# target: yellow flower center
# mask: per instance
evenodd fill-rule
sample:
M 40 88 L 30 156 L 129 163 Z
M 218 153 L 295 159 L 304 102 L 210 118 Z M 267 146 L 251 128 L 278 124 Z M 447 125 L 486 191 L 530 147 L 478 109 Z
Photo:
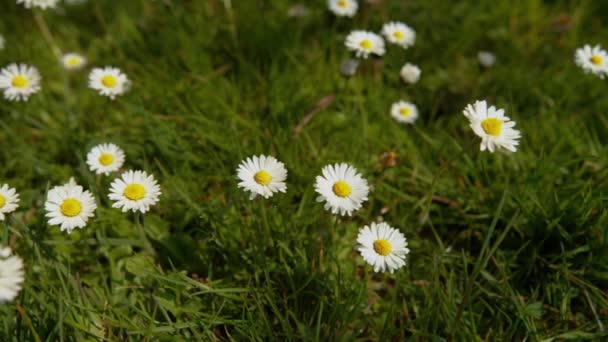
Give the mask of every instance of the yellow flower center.
M 379 239 L 375 241 L 374 240 L 373 247 L 376 253 L 382 256 L 386 256 L 391 252 L 392 248 L 390 242 L 384 239 Z
M 500 119 L 494 118 L 490 118 L 483 120 L 481 123 L 482 128 L 485 132 L 487 134 L 493 136 L 499 136 L 501 132 L 503 123 Z
M 333 185 L 332 189 L 336 196 L 344 198 L 344 197 L 348 197 L 352 192 L 352 189 L 349 184 L 344 181 L 338 181 Z
M 366 50 L 368 50 L 372 48 L 372 44 L 370 40 L 366 39 L 365 39 L 360 42 L 360 47 Z
M 142 185 L 134 183 L 128 185 L 123 192 L 124 196 L 131 200 L 135 201 L 140 200 L 145 196 L 146 192 L 145 188 Z
M 114 156 L 112 154 L 106 153 L 102 153 L 104 154 L 101 154 L 98 160 L 100 164 L 101 164 L 104 166 L 108 166 L 112 164 L 114 160 Z
M 259 171 L 254 175 L 254 178 L 255 182 L 261 185 L 265 186 L 269 184 L 271 184 L 270 183 L 272 179 L 271 175 L 267 172 L 263 170 Z
M 73 217 L 78 215 L 81 211 L 81 202 L 75 199 L 71 198 L 64 200 L 60 207 L 61 212 L 64 216 Z
M 11 83 L 13 87 L 22 88 L 26 87 L 28 84 L 28 80 L 22 75 L 17 75 L 15 76 L 14 76 Z
M 346 7 L 347 7 L 348 3 L 348 1 L 346 0 L 339 0 L 338 2 L 338 6 L 343 8 Z
M 603 62 L 603 58 L 601 56 L 597 55 L 592 55 L 590 59 L 590 62 L 595 65 L 601 65 Z
M 406 107 L 402 107 L 399 109 L 399 113 L 403 116 L 406 117 L 412 114 L 410 108 Z
M 116 78 L 112 75 L 106 75 L 102 77 L 101 82 L 105 87 L 112 88 L 116 86 L 117 82 Z
M 404 37 L 404 35 L 402 31 L 395 31 L 393 34 L 394 37 L 398 40 L 402 40 Z
M 80 59 L 77 57 L 71 57 L 67 59 L 66 64 L 69 66 L 74 67 L 80 65 Z
M 0 208 L 3 208 L 6 202 L 6 198 L 1 194 L 0 195 Z

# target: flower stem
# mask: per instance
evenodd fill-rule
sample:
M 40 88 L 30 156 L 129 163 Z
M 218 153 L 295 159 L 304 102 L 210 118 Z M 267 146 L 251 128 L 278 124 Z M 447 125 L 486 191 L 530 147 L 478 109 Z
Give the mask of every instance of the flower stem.
M 135 214 L 135 222 L 139 232 L 144 247 L 150 254 L 155 255 L 156 255 L 156 253 L 145 232 L 144 225 L 143 216 L 141 213 L 137 212 Z
M 45 39 L 49 45 L 52 51 L 58 59 L 61 59 L 62 55 L 61 51 L 57 45 L 52 35 L 44 18 L 39 11 L 34 11 L 34 18 L 38 27 Z

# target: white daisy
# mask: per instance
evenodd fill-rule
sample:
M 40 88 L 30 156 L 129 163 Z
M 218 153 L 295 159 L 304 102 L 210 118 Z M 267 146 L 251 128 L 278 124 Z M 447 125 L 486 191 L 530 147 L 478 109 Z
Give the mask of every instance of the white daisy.
M 150 210 L 150 206 L 154 205 L 158 202 L 161 191 L 159 186 L 153 175 L 149 175 L 144 171 L 136 171 L 130 170 L 125 172 L 119 177 L 112 182 L 110 190 L 109 199 L 115 201 L 111 207 L 118 208 L 122 208 L 122 213 L 130 210 L 134 212 L 139 211 L 145 213 Z
M 87 61 L 85 57 L 79 54 L 75 53 L 66 53 L 62 58 L 62 63 L 65 69 L 70 70 L 79 70 L 85 67 L 87 63 Z
M 359 58 L 367 58 L 370 54 L 374 54 L 380 56 L 384 54 L 385 50 L 384 41 L 382 37 L 372 32 L 364 31 L 360 30 L 356 30 L 351 32 L 346 38 L 345 44 L 348 49 L 355 52 L 356 56 Z
M 61 230 L 71 234 L 73 229 L 85 227 L 89 218 L 94 216 L 94 213 L 97 207 L 94 196 L 89 191 L 85 191 L 82 186 L 76 184 L 72 177 L 69 182 L 66 184 L 52 188 L 48 193 L 45 205 L 46 215 L 49 219 L 48 223 L 51 225 L 59 225 Z
M 407 240 L 401 232 L 385 223 L 372 223 L 370 227 L 364 226 L 360 231 L 357 238 L 359 244 L 358 249 L 365 261 L 374 267 L 374 272 L 383 272 L 388 269 L 391 273 L 405 265 L 405 260 L 406 256 L 409 252 Z
M 10 188 L 6 183 L 0 187 L 0 221 L 5 220 L 5 214 L 8 214 L 14 211 L 18 208 L 19 199 L 19 195 L 14 188 Z
M 401 68 L 400 73 L 401 78 L 405 83 L 412 84 L 417 83 L 420 78 L 421 74 L 421 70 L 417 65 L 409 64 L 411 63 L 407 63 Z
M 241 180 L 238 185 L 247 191 L 251 192 L 250 199 L 254 199 L 258 195 L 262 196 L 266 198 L 272 197 L 275 192 L 286 192 L 287 187 L 285 182 L 287 177 L 287 171 L 283 163 L 271 156 L 260 155 L 248 158 L 240 163 L 237 169 L 237 177 Z
M 43 9 L 51 8 L 55 8 L 59 0 L 17 0 L 17 4 L 22 4 L 27 8 L 37 7 Z
M 413 104 L 402 100 L 393 104 L 391 108 L 391 116 L 399 122 L 404 123 L 408 123 L 413 124 L 418 117 L 418 108 Z
M 358 4 L 356 0 L 328 0 L 327 2 L 329 10 L 337 16 L 352 17 L 356 14 L 358 8 Z
M 0 50 L 3 50 L 5 47 L 5 39 L 1 34 L 0 36 Z
M 345 163 L 330 165 L 325 166 L 322 170 L 322 176 L 316 176 L 315 189 L 319 195 L 317 201 L 321 202 L 325 201 L 324 210 L 330 210 L 334 214 L 346 215 L 351 216 L 353 211 L 360 209 L 363 202 L 367 201 L 367 196 L 369 192 L 369 187 L 367 181 L 359 175 L 355 168 Z
M 515 152 L 519 143 L 520 132 L 512 127 L 517 124 L 504 115 L 504 109 L 497 109 L 493 106 L 488 107 L 486 101 L 476 101 L 473 105 L 469 104 L 464 110 L 464 114 L 470 121 L 470 126 L 477 135 L 482 138 L 480 149 L 483 151 L 487 149 L 492 152 L 499 147 Z
M 103 174 L 107 175 L 120 169 L 125 161 L 125 152 L 116 145 L 110 143 L 108 144 L 101 144 L 94 147 L 92 149 L 87 155 L 87 163 L 91 171 L 99 174 Z
M 416 32 L 412 28 L 405 24 L 400 22 L 390 22 L 383 25 L 382 32 L 383 34 L 390 43 L 396 44 L 406 49 L 409 47 L 414 45 L 416 36 Z
M 589 45 L 585 45 L 585 46 L 576 50 L 575 55 L 575 60 L 576 64 L 582 68 L 587 73 L 592 73 L 598 76 L 602 79 L 608 74 L 608 54 L 605 50 L 601 49 L 600 45 L 596 45 L 594 48 Z
M 23 260 L 18 256 L 11 256 L 12 253 L 9 247 L 4 248 L 0 247 L 0 303 L 4 303 L 15 299 L 21 289 L 24 279 Z
M 89 75 L 89 87 L 95 90 L 98 90 L 101 95 L 106 96 L 113 100 L 117 95 L 121 95 L 128 90 L 130 84 L 126 75 L 117 68 L 111 67 L 106 67 L 102 68 L 94 68 Z
M 485 51 L 479 51 L 477 56 L 478 58 L 479 63 L 484 67 L 488 68 L 493 66 L 494 65 L 496 61 L 496 57 L 493 53 Z
M 14 101 L 27 101 L 30 95 L 34 94 L 40 90 L 40 83 L 41 77 L 37 69 L 34 67 L 23 64 L 17 64 L 13 63 L 0 70 L 0 89 L 4 89 L 4 96 L 7 100 Z

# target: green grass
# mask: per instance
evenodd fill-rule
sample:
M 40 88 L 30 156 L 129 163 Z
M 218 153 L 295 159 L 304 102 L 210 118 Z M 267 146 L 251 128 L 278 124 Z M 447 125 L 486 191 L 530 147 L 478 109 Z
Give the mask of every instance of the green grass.
M 378 5 L 364 4 L 354 19 L 336 19 L 327 12 L 324 0 L 306 3 L 312 12 L 306 18 L 287 18 L 290 1 L 219 1 L 99 1 L 42 13 L 58 48 L 86 54 L 92 66 L 117 65 L 134 81 L 130 93 L 112 102 L 86 87 L 87 71 L 65 73 L 36 24 L 33 12 L 6 0 L 0 6 L 0 32 L 7 38 L 7 49 L 0 51 L 0 66 L 19 61 L 37 66 L 43 76 L 43 89 L 25 104 L 0 100 L 0 180 L 19 189 L 22 207 L 8 221 L 10 244 L 26 263 L 27 279 L 18 299 L 0 307 L 0 335 L 3 341 L 388 340 L 438 341 L 602 340 L 608 321 L 608 226 L 607 195 L 608 131 L 606 81 L 585 73 L 573 64 L 574 49 L 586 43 L 608 46 L 607 5 L 601 1 L 447 1 L 441 0 L 385 1 Z M 132 216 L 111 208 L 106 191 L 113 177 L 94 177 L 84 162 L 88 149 L 100 142 L 115 142 L 127 152 L 127 167 L 147 170 L 159 179 L 163 193 L 160 203 L 144 217 L 145 233 L 154 250 L 148 250 Z M 344 161 L 355 165 L 374 187 L 367 204 L 351 218 L 334 219 L 316 200 L 312 182 L 325 164 Z M 352 28 L 379 30 L 387 20 L 402 20 L 417 29 L 417 44 L 406 51 L 391 45 L 385 58 L 364 61 L 355 77 L 345 80 L 339 73 L 340 62 L 350 56 L 342 42 Z M 96 194 L 99 207 L 88 227 L 68 235 L 46 224 L 43 209 L 47 188 L 66 182 L 71 176 Z M 358 228 L 382 218 L 407 236 L 411 251 L 405 267 L 394 274 L 375 274 L 355 250 Z M 461 112 L 465 105 L 481 98 L 504 109 L 523 132 L 520 148 L 516 154 L 479 152 L 479 142 Z M 261 153 L 277 156 L 289 169 L 288 193 L 253 202 L 236 186 L 235 169 L 243 158 Z M 402 98 L 416 102 L 422 114 L 415 126 L 399 125 L 388 116 L 391 103 Z M 422 81 L 406 88 L 397 73 L 406 60 L 422 66 Z M 293 130 L 320 99 L 332 94 L 336 98 L 294 137 Z M 481 69 L 475 56 L 479 50 L 493 51 L 499 59 L 493 69 Z M 398 165 L 385 168 L 380 155 L 395 151 Z M 558 17 L 570 24 L 566 30 L 555 30 Z

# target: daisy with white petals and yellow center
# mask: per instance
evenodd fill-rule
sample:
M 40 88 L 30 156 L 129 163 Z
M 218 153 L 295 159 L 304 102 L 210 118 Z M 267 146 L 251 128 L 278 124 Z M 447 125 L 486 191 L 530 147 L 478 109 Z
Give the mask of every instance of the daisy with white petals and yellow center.
M 367 58 L 370 54 L 374 54 L 378 56 L 382 56 L 385 52 L 385 46 L 384 41 L 382 37 L 372 32 L 364 31 L 360 30 L 356 30 L 351 32 L 347 37 L 345 43 L 346 47 L 350 50 L 355 52 L 356 56 L 359 58 Z
M 24 279 L 23 260 L 18 256 L 13 256 L 10 248 L 6 247 L 0 247 L 0 303 L 11 301 L 16 298 L 21 289 Z
M 121 208 L 123 212 L 129 211 L 145 213 L 150 210 L 150 207 L 158 202 L 161 191 L 159 186 L 153 175 L 149 175 L 144 171 L 137 171 L 129 170 L 113 181 L 110 188 L 109 199 L 115 201 L 111 207 L 117 208 Z
M 5 220 L 5 215 L 10 213 L 14 211 L 18 208 L 19 199 L 19 195 L 14 188 L 10 188 L 7 184 L 3 184 L 0 188 L 0 221 Z
M 85 67 L 87 63 L 87 61 L 85 57 L 76 53 L 66 53 L 62 58 L 62 63 L 65 69 L 70 70 L 79 70 Z
M 359 244 L 358 249 L 365 261 L 374 267 L 374 272 L 383 272 L 388 269 L 391 273 L 405 265 L 405 260 L 406 256 L 409 252 L 407 240 L 401 232 L 385 223 L 372 223 L 369 227 L 365 226 L 361 229 L 356 240 Z
M 322 175 L 316 177 L 315 190 L 319 195 L 317 199 L 318 202 L 325 202 L 324 209 L 329 210 L 334 214 L 346 215 L 351 216 L 353 211 L 360 209 L 363 203 L 368 200 L 369 187 L 367 181 L 359 174 L 355 168 L 345 163 L 330 165 L 325 166 L 322 170 Z
M 333 13 L 337 16 L 353 17 L 356 13 L 358 8 L 358 4 L 356 0 L 327 0 L 328 7 L 332 13 Z
M 240 181 L 238 186 L 251 193 L 250 199 L 254 198 L 258 195 L 268 198 L 277 192 L 286 192 L 287 187 L 285 182 L 287 177 L 287 171 L 283 163 L 271 156 L 260 155 L 248 158 L 240 163 L 237 169 L 237 176 Z
M 27 8 L 39 8 L 44 9 L 51 8 L 55 8 L 59 0 L 17 0 L 17 4 L 22 4 Z
M 513 128 L 516 124 L 514 121 L 510 121 L 509 117 L 504 116 L 504 109 L 497 109 L 493 106 L 488 107 L 486 101 L 476 101 L 473 105 L 469 104 L 464 111 L 464 115 L 470 120 L 470 126 L 477 135 L 482 138 L 480 149 L 482 151 L 487 149 L 492 152 L 501 147 L 513 152 L 517 151 L 517 145 L 519 144 L 520 132 Z
M 116 96 L 121 95 L 127 91 L 130 85 L 129 81 L 126 75 L 117 68 L 111 67 L 106 67 L 104 68 L 94 68 L 89 75 L 89 87 L 95 90 L 98 90 L 101 95 L 106 96 L 113 100 Z
M 415 42 L 416 34 L 414 30 L 406 24 L 399 22 L 388 22 L 383 27 L 382 32 L 385 37 L 389 42 L 400 46 L 406 49 L 411 46 L 413 46 Z
M 87 163 L 89 166 L 90 170 L 98 174 L 103 174 L 107 175 L 112 172 L 118 171 L 123 166 L 125 159 L 125 153 L 116 145 L 110 143 L 108 144 L 101 144 L 94 147 L 87 155 Z
M 41 77 L 37 69 L 34 67 L 23 64 L 17 64 L 13 63 L 0 70 L 0 87 L 4 92 L 4 96 L 7 100 L 14 101 L 27 101 L 30 95 L 34 94 L 40 90 L 40 83 Z
M 51 225 L 60 225 L 60 229 L 70 234 L 73 229 L 85 227 L 89 218 L 94 216 L 94 213 L 97 207 L 94 197 L 89 191 L 85 191 L 82 186 L 76 184 L 73 178 L 66 184 L 61 186 L 57 186 L 49 190 L 45 205 L 46 215 L 49 219 L 48 223 Z
M 391 116 L 399 122 L 404 123 L 408 123 L 413 124 L 418 117 L 418 111 L 417 106 L 413 104 L 402 100 L 397 102 L 392 105 L 391 110 Z
M 608 74 L 608 53 L 604 50 L 598 45 L 592 47 L 589 45 L 585 45 L 585 46 L 576 50 L 575 55 L 575 60 L 576 64 L 582 68 L 587 73 L 592 73 L 596 75 L 602 79 Z

